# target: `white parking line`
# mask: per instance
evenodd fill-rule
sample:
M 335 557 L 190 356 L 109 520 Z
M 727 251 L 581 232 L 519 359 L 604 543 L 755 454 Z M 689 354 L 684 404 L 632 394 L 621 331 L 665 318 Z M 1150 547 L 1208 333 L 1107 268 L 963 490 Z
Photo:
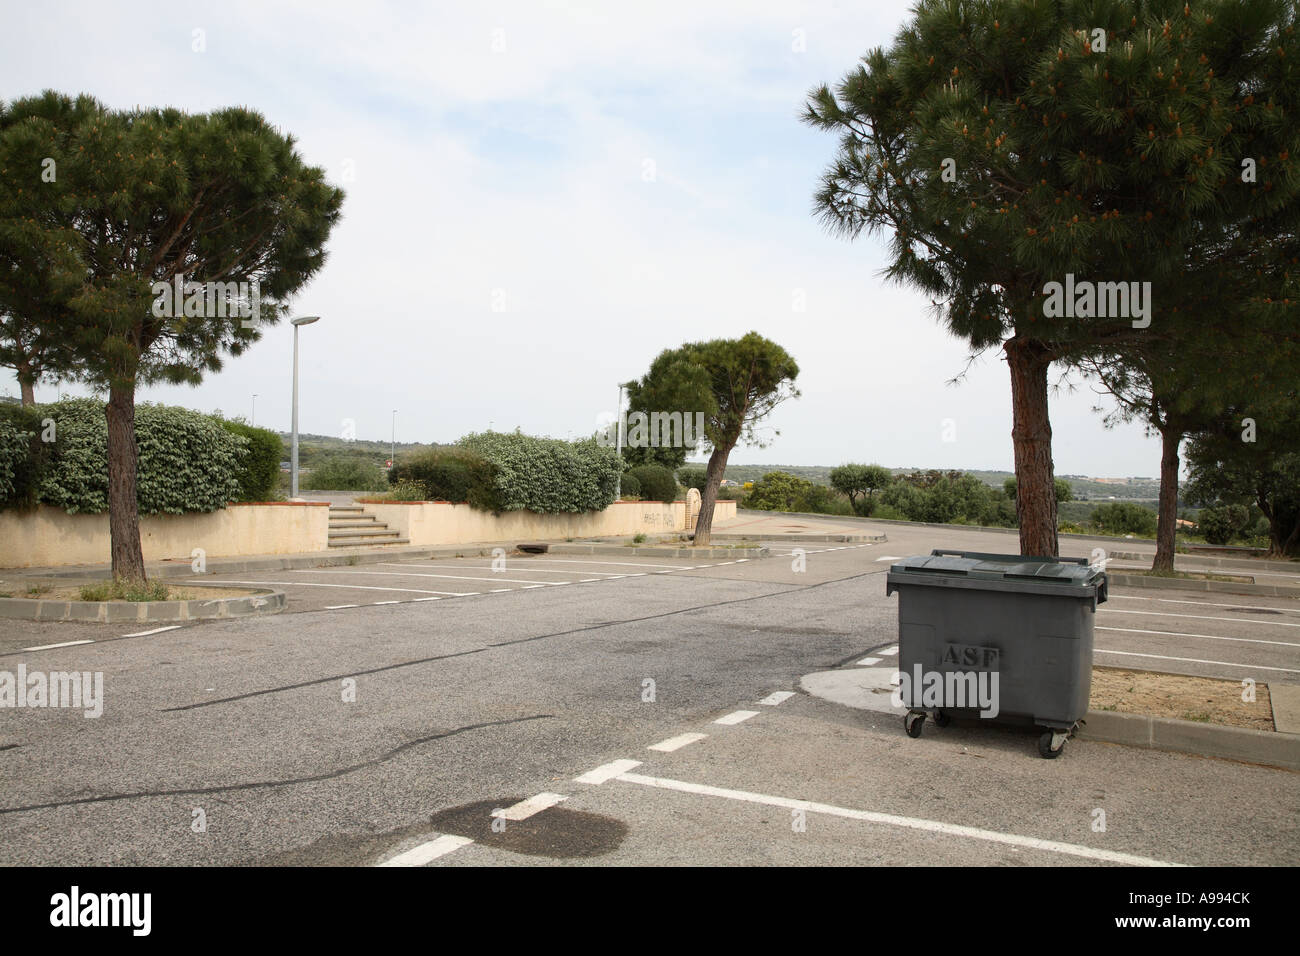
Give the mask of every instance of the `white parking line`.
M 703 733 L 685 733 L 649 746 L 647 749 L 662 752 L 673 752 L 683 747 L 700 740 L 706 739 L 708 735 Z
M 1300 647 L 1300 643 L 1276 641 L 1260 639 L 1252 639 L 1184 632 L 1174 632 L 1153 630 L 1107 627 L 1098 625 L 1095 629 L 1099 631 L 1112 631 L 1117 632 L 1150 634 L 1174 637 L 1187 637 L 1214 640 L 1262 644 L 1279 646 Z
M 641 765 L 641 761 L 626 759 L 621 759 L 603 765 L 574 778 L 574 782 L 592 784 L 601 784 L 615 777 Z
M 489 571 L 491 567 L 484 567 L 464 565 L 450 565 L 378 563 L 377 567 L 423 568 L 428 567 L 458 568 L 465 570 L 472 570 Z M 527 566 L 523 566 L 526 563 L 522 560 L 511 569 L 513 570 L 534 573 L 568 574 L 577 572 L 571 569 L 550 569 L 531 566 L 532 562 L 527 560 Z M 602 572 L 585 570 L 580 573 L 586 573 L 607 576 L 621 576 L 620 572 Z M 500 571 L 492 571 L 497 574 L 506 572 Z
M 268 584 L 280 586 L 341 588 L 346 589 L 443 595 L 444 596 L 470 596 L 479 592 L 446 592 L 421 589 L 320 583 L 315 582 L 295 581 L 290 582 L 280 581 L 238 581 L 229 580 L 206 582 L 212 584 L 249 585 L 264 585 Z
M 724 725 L 736 725 L 758 714 L 758 711 L 746 710 L 738 710 L 715 720 L 713 723 Z
M 1194 663 L 1198 663 L 1222 666 L 1235 667 L 1250 670 L 1260 670 L 1300 674 L 1300 670 L 1241 663 L 1196 659 L 1130 652 L 1115 651 L 1096 648 L 1094 653 L 1102 653 L 1114 655 Z
M 887 656 L 893 656 L 898 654 L 899 648 L 895 644 L 895 646 L 884 648 L 876 652 L 876 653 Z
M 35 651 L 73 646 L 85 644 L 94 643 L 93 639 L 77 640 L 22 648 L 25 651 Z M 123 635 L 128 637 L 133 636 L 141 636 L 139 635 Z
M 356 604 L 344 604 L 346 605 L 326 606 L 325 609 L 346 609 L 360 607 Z M 421 600 L 431 600 L 429 599 L 418 599 Z M 436 601 L 436 598 L 432 599 Z
M 624 773 L 612 778 L 622 782 L 687 793 L 828 815 L 878 824 L 972 839 L 1079 857 L 1092 860 L 1140 866 L 1177 866 L 1181 865 L 1156 859 L 1079 845 L 931 820 L 844 808 L 831 805 L 629 773 Z
M 125 637 L 137 637 L 148 636 L 180 628 L 182 625 L 170 625 L 142 632 L 138 632 L 121 636 Z
M 368 571 L 309 569 L 304 569 L 302 573 L 331 574 L 369 575 L 390 577 L 397 576 L 415 576 L 419 577 L 470 580 L 482 583 L 512 583 L 531 584 L 542 583 L 532 579 L 513 579 L 492 575 L 486 577 L 420 572 Z
M 680 566 L 674 566 L 645 562 L 602 561 L 594 560 L 547 558 L 545 559 L 520 559 L 526 560 L 530 563 L 543 560 L 550 563 L 591 564 L 614 566 L 655 567 L 676 569 Z M 600 573 L 598 572 L 585 572 L 589 573 Z
M 1300 609 L 1281 607 L 1253 605 L 1246 605 L 1234 603 L 1219 603 L 1204 601 L 1197 601 L 1182 599 L 1164 599 L 1112 594 L 1108 597 L 1110 601 L 1119 600 L 1130 600 L 1180 604 L 1209 607 L 1233 608 L 1251 610 L 1277 611 L 1286 614 L 1300 614 Z
M 1300 623 L 1296 623 L 1258 619 L 1249 619 L 1226 617 L 1137 610 L 1129 610 L 1100 607 L 1098 611 L 1110 614 L 1122 614 L 1184 618 L 1237 623 L 1246 623 L 1257 626 L 1280 626 L 1300 628 Z
M 879 663 L 882 658 L 878 657 L 870 656 L 855 662 L 860 666 L 870 666 Z
M 439 597 L 424 597 L 420 598 L 412 599 L 411 603 L 415 603 L 431 601 L 436 601 L 442 599 Z
M 491 816 L 502 819 L 517 821 L 523 820 L 533 815 L 568 799 L 565 795 L 548 792 L 543 792 L 500 811 L 493 811 Z
M 786 691 L 777 691 L 758 701 L 758 705 L 775 706 L 794 696 L 794 692 Z
M 372 602 L 372 606 L 397 604 L 402 603 L 396 600 L 388 600 L 382 601 Z
M 474 842 L 471 838 L 452 835 L 443 835 L 432 841 L 420 845 L 380 864 L 379 867 L 411 867 L 424 865 L 455 850 Z
M 876 559 L 875 558 L 876 562 L 893 561 L 902 560 L 901 556 L 892 556 L 886 555 L 880 557 Z

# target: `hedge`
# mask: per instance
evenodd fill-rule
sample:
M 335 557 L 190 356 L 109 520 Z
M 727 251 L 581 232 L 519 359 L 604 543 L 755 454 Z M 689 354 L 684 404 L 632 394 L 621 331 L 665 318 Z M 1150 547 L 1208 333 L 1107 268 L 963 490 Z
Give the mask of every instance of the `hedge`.
M 637 480 L 642 498 L 646 500 L 659 501 L 672 501 L 676 499 L 678 490 L 677 481 L 672 471 L 665 466 L 649 464 L 635 467 L 628 472 Z
M 525 510 L 541 513 L 581 512 L 603 510 L 615 501 L 616 487 L 622 464 L 614 449 L 603 447 L 593 438 L 574 442 L 529 436 L 518 433 L 483 432 L 466 436 L 457 444 L 478 454 L 491 463 L 495 470 L 493 481 L 499 506 L 502 511 Z
M 283 454 L 283 442 L 278 434 L 268 429 L 253 427 L 241 421 L 218 419 L 224 430 L 248 440 L 247 452 L 236 475 L 241 490 L 236 500 L 247 502 L 261 502 L 275 500 L 279 497 L 280 465 Z
M 225 429 L 213 417 L 181 408 L 146 403 L 137 406 L 135 432 L 138 451 L 137 500 L 141 514 L 201 512 L 217 511 L 240 495 L 238 475 L 247 452 L 248 440 Z M 91 399 L 73 399 L 42 407 L 40 413 L 56 422 L 54 452 L 39 481 L 39 500 L 72 513 L 101 513 L 108 510 L 107 423 L 102 402 Z
M 466 502 L 480 510 L 501 511 L 495 483 L 495 467 L 480 455 L 466 448 L 454 447 L 438 447 L 419 451 L 395 463 L 388 476 L 389 482 L 395 487 L 401 484 L 414 484 L 421 487 L 423 500 L 440 500 L 457 503 Z
M 332 452 L 318 456 L 312 466 L 300 479 L 300 486 L 304 489 L 319 491 L 385 491 L 388 485 L 383 469 L 371 458 Z
M 621 476 L 620 483 L 620 493 L 622 497 L 639 500 L 641 495 L 641 486 L 639 480 L 630 472 L 626 472 Z
M 41 441 L 42 433 L 48 434 L 44 421 L 47 417 L 34 408 L 5 403 L 0 405 L 0 509 L 14 507 L 24 508 L 33 506 L 39 501 L 39 481 L 53 452 L 53 444 Z

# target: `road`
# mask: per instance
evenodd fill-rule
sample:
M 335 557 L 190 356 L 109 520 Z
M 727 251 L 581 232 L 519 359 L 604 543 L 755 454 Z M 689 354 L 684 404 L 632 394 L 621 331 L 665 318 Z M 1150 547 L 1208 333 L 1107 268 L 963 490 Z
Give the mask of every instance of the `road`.
M 879 656 L 896 640 L 896 601 L 883 595 L 890 558 L 940 547 L 1013 551 L 1015 538 L 977 531 L 889 526 L 890 541 L 867 545 L 807 544 L 803 571 L 790 553 L 751 561 L 679 560 L 617 555 L 509 557 L 500 571 L 487 559 L 443 559 L 206 577 L 212 582 L 284 582 L 291 610 L 275 616 L 201 623 L 139 636 L 141 627 L 3 623 L 0 668 L 101 671 L 107 700 L 98 720 L 67 710 L 0 710 L 0 864 L 605 864 L 1294 864 L 1300 860 L 1295 773 L 1079 740 L 1057 762 L 1038 759 L 1031 736 L 997 728 L 965 727 L 909 740 L 895 717 L 847 708 L 798 692 L 800 677 Z M 1300 683 L 1300 601 L 1117 588 L 1097 617 L 1098 664 Z M 94 642 L 34 651 L 22 649 L 75 640 Z

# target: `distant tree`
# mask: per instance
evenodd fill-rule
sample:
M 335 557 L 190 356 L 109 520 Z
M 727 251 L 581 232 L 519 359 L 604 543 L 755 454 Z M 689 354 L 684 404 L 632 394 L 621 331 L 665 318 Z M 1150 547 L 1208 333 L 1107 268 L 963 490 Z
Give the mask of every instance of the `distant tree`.
M 718 339 L 687 344 L 661 353 L 638 384 L 638 401 L 655 410 L 703 411 L 705 415 L 704 443 L 710 451 L 695 538 L 696 545 L 708 545 L 717 495 L 729 454 L 740 441 L 763 448 L 765 441 L 758 435 L 757 428 L 782 401 L 799 395 L 794 383 L 799 371 L 796 362 L 782 347 L 752 331 L 739 339 Z
M 134 392 L 141 383 L 196 384 L 222 366 L 222 353 L 241 354 L 281 315 L 287 299 L 305 285 L 324 263 L 324 246 L 340 215 L 343 193 L 326 183 L 323 170 L 303 164 L 293 140 L 250 109 L 232 108 L 194 116 L 174 109 L 111 110 L 88 96 L 73 98 L 51 92 L 0 105 L 0 310 L 36 329 L 49 351 L 41 372 L 84 381 L 107 394 L 109 499 L 112 570 L 115 577 L 140 581 L 145 575 L 139 532 Z M 261 294 L 258 316 L 241 315 L 255 282 Z M 172 289 L 180 282 L 183 302 L 161 298 L 158 288 Z M 28 281 L 13 282 L 14 267 L 34 273 Z M 246 282 L 249 296 L 224 294 Z M 229 283 L 218 293 L 206 283 Z
M 875 503 L 874 492 L 888 485 L 893 479 L 892 473 L 881 465 L 847 464 L 831 470 L 829 478 L 832 487 L 848 496 L 855 512 L 868 516 L 873 512 Z M 859 495 L 862 500 L 859 506 Z
M 694 488 L 702 493 L 707 483 L 707 471 L 704 467 L 691 466 L 680 468 L 676 474 L 677 480 L 686 488 Z

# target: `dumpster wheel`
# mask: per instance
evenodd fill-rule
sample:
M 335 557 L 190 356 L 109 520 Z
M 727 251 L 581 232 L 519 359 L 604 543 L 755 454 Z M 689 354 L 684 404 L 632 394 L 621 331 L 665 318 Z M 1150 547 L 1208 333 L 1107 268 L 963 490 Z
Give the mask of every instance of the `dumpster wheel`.
M 1038 749 L 1040 756 L 1046 759 L 1055 759 L 1062 753 L 1066 740 L 1070 737 L 1069 731 L 1047 730 L 1038 739 Z
M 926 716 L 925 712 L 911 711 L 904 716 L 904 721 L 905 729 L 909 737 L 918 738 L 922 735 L 923 726 Z

